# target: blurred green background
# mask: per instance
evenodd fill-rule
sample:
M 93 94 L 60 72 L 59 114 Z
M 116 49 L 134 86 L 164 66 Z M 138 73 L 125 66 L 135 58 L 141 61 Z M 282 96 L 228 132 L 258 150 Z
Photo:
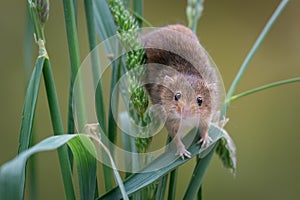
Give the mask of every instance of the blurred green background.
M 236 177 L 232 176 L 229 171 L 223 168 L 216 155 L 210 166 L 203 185 L 203 191 L 204 199 L 299 199 L 300 177 L 300 83 L 294 83 L 268 90 L 242 98 L 231 104 L 228 114 L 230 120 L 226 128 L 234 140 L 237 147 L 237 153 L 238 165 Z M 243 60 L 270 16 L 280 2 L 279 0 L 256 0 L 250 1 L 228 0 L 224 1 L 212 0 L 205 0 L 204 11 L 199 23 L 197 33 L 202 43 L 217 64 L 222 75 L 226 89 L 229 87 Z M 0 151 L 0 165 L 16 156 L 18 145 L 18 140 L 25 86 L 24 69 L 24 57 L 26 1 L 0 1 L 0 22 L 1 30 L 0 63 L 1 67 L 0 80 L 0 124 L 1 128 Z M 239 92 L 279 80 L 300 76 L 300 1 L 291 1 L 281 15 L 252 61 L 236 92 Z M 68 53 L 62 6 L 62 1 L 51 1 L 50 10 L 50 18 L 46 25 L 47 48 L 52 64 L 56 85 L 64 122 L 67 120 L 68 87 L 69 83 L 69 68 Z M 59 166 L 56 152 L 48 152 L 37 155 L 37 166 L 39 199 L 63 199 L 64 195 Z M 185 12 L 186 0 L 144 0 L 144 17 L 155 26 L 160 26 L 176 23 L 187 24 Z M 37 141 L 53 134 L 52 130 L 44 88 L 42 83 L 37 108 L 36 125 Z M 78 1 L 78 25 L 81 56 L 82 61 L 88 53 L 88 48 L 83 1 Z M 192 173 L 193 162 L 190 162 L 179 171 L 178 193 L 180 198 L 190 180 L 184 177 Z

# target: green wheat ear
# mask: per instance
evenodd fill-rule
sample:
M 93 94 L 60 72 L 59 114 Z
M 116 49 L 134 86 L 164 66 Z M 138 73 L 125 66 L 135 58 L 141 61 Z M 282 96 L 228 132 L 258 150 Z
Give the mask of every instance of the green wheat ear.
M 130 85 L 129 89 L 130 99 L 129 105 L 130 111 L 129 111 L 131 116 L 136 123 L 145 126 L 149 122 L 145 120 L 144 114 L 147 109 L 148 105 L 148 96 L 144 91 L 141 85 L 139 78 L 142 74 L 144 70 L 142 65 L 145 63 L 144 56 L 145 53 L 141 42 L 138 38 L 138 32 L 139 26 L 135 20 L 125 8 L 123 4 L 120 0 L 109 0 L 109 7 L 117 27 L 119 38 L 124 45 L 129 50 L 127 54 L 126 65 L 126 70 L 134 73 L 129 77 Z M 136 137 L 136 145 L 139 152 L 145 152 L 149 145 L 151 140 L 144 137 L 151 133 L 143 133 L 143 138 Z

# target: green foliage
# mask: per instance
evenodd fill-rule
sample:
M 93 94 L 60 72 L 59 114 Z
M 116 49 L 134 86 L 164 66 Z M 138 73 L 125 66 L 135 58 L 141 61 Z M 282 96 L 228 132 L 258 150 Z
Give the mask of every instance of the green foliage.
M 139 78 L 143 72 L 144 56 L 144 52 L 143 47 L 141 43 L 138 38 L 138 30 L 139 26 L 133 17 L 129 13 L 125 8 L 123 4 L 120 0 L 109 0 L 109 7 L 115 22 L 118 30 L 119 38 L 125 47 L 125 49 L 129 51 L 127 54 L 126 65 L 126 70 L 131 72 L 132 74 L 130 77 L 130 89 L 129 87 L 130 100 L 129 104 L 131 116 L 137 124 L 141 124 L 143 126 L 147 125 L 148 121 L 145 121 L 146 117 L 144 115 L 146 110 L 148 106 L 148 97 L 141 86 Z M 148 137 L 136 137 L 136 143 L 139 152 L 145 152 L 147 149 L 151 141 Z M 143 136 L 149 136 L 151 133 L 143 133 Z M 135 6 L 139 8 L 141 6 Z
M 45 57 L 41 57 L 37 59 L 32 75 L 30 79 L 26 93 L 22 116 L 22 123 L 19 140 L 19 147 L 18 151 L 19 153 L 27 149 L 30 145 L 30 140 L 32 136 L 31 136 L 35 110 L 36 106 L 39 88 L 41 76 L 42 76 L 43 65 L 45 60 Z
M 23 199 L 24 188 L 23 187 L 25 180 L 25 169 L 27 161 L 31 156 L 37 153 L 46 151 L 55 150 L 61 148 L 64 144 L 68 144 L 71 148 L 76 162 L 78 173 L 79 180 L 80 184 L 80 194 L 82 200 L 86 199 L 86 200 L 94 198 L 94 193 L 96 174 L 96 159 L 87 151 L 94 148 L 93 143 L 84 135 L 68 135 L 54 136 L 47 138 L 29 149 L 23 152 L 18 156 L 12 160 L 3 165 L 0 169 L 0 199 L 12 199 L 19 200 Z M 90 148 L 86 148 L 88 144 Z M 71 199 L 75 199 L 74 195 Z
M 97 197 L 101 199 L 129 199 L 129 195 L 132 199 L 151 198 L 162 199 L 167 195 L 169 199 L 176 199 L 176 184 L 179 180 L 177 176 L 177 170 L 183 164 L 192 159 L 178 159 L 161 168 L 161 163 L 165 162 L 175 154 L 168 151 L 162 154 L 138 173 L 125 176 L 127 180 L 122 180 L 109 150 L 102 142 L 100 138 L 78 134 L 64 134 L 63 125 L 50 62 L 45 45 L 44 27 L 49 15 L 49 0 L 28 1 L 28 9 L 30 14 L 39 51 L 33 71 L 27 87 L 23 110 L 19 143 L 19 156 L 1 166 L 0 171 L 0 199 L 24 199 L 25 176 L 27 160 L 36 153 L 57 149 L 59 158 L 66 199 L 76 199 L 70 160 L 66 143 L 69 147 L 75 160 L 78 180 L 80 199 L 93 199 Z M 148 106 L 148 99 L 140 84 L 139 76 L 143 73 L 142 65 L 144 61 L 144 51 L 137 35 L 138 28 L 142 26 L 142 1 L 134 1 L 134 12 L 139 16 L 136 21 L 125 8 L 120 0 L 98 1 L 85 0 L 86 14 L 89 38 L 90 50 L 94 49 L 97 44 L 96 30 L 103 41 L 117 33 L 121 41 L 131 50 L 127 55 L 125 63 L 121 61 L 112 63 L 113 72 L 111 85 L 113 89 L 122 74 L 126 71 L 132 71 L 129 90 L 130 94 L 130 111 L 131 117 L 138 125 L 145 126 L 149 122 L 149 118 L 145 112 Z M 225 167 L 235 172 L 236 165 L 235 160 L 235 150 L 231 140 L 221 123 L 220 128 L 211 125 L 208 134 L 212 136 L 213 144 L 207 149 L 202 149 L 194 140 L 189 149 L 193 157 L 199 157 L 190 181 L 185 193 L 184 199 L 194 199 L 201 196 L 201 186 L 203 182 L 204 176 L 212 157 L 215 151 L 219 155 Z M 68 133 L 74 133 L 74 123 L 72 106 L 72 91 L 75 77 L 80 65 L 80 54 L 78 42 L 75 7 L 72 0 L 63 0 L 70 59 L 71 64 L 69 114 L 68 121 Z M 288 2 L 287 0 L 283 0 L 268 22 L 247 56 L 229 90 L 223 111 L 229 107 L 229 103 L 246 95 L 279 85 L 300 81 L 300 77 L 274 83 L 247 91 L 237 95 L 233 95 L 236 88 L 249 63 L 268 32 Z M 53 130 L 55 136 L 49 137 L 35 145 L 31 147 L 32 129 L 40 84 L 42 74 L 43 74 Z M 116 142 L 116 126 L 112 116 L 112 108 L 109 109 L 108 128 L 106 126 L 106 118 L 102 92 L 102 82 L 97 84 L 97 116 L 104 133 L 108 135 L 109 139 L 114 143 Z M 104 177 L 100 177 L 111 190 L 98 197 L 97 190 L 97 162 L 95 158 L 96 150 L 95 145 L 99 145 L 109 158 L 113 170 L 104 171 Z M 133 152 L 146 152 L 152 138 L 146 137 L 149 133 L 140 133 L 141 137 L 135 140 L 135 145 L 129 137 L 122 137 L 124 149 Z M 195 32 L 202 8 L 202 0 L 188 1 L 187 13 L 190 28 Z M 101 65 L 98 57 L 92 57 L 93 66 Z M 83 110 L 79 125 L 84 127 L 85 117 Z M 109 53 L 112 47 L 109 43 L 105 48 Z M 112 106 L 117 106 L 118 98 L 112 101 Z M 113 176 L 118 187 L 113 188 Z M 191 139 L 190 133 L 183 140 Z M 127 8 L 131 3 L 125 0 Z M 167 191 L 168 177 L 170 177 L 169 186 Z M 225 112 L 223 112 L 221 118 L 225 118 Z M 97 71 L 97 66 L 92 68 Z

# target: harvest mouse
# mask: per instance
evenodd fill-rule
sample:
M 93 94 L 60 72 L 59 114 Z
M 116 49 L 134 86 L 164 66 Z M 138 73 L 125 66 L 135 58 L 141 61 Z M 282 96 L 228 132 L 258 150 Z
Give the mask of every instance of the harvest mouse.
M 207 146 L 212 140 L 208 135 L 208 128 L 211 122 L 213 115 L 216 111 L 219 99 L 218 90 L 219 80 L 216 69 L 211 62 L 207 53 L 200 43 L 196 35 L 188 28 L 182 25 L 170 25 L 150 32 L 141 37 L 145 50 L 145 57 L 146 63 L 145 78 L 146 80 L 145 87 L 150 97 L 152 104 L 158 104 L 162 106 L 167 116 L 165 126 L 169 134 L 175 141 L 177 148 L 177 153 L 182 159 L 185 156 L 191 158 L 191 153 L 187 151 L 181 139 L 182 135 L 182 127 L 186 126 L 197 127 L 201 128 L 201 137 L 198 142 L 203 146 Z

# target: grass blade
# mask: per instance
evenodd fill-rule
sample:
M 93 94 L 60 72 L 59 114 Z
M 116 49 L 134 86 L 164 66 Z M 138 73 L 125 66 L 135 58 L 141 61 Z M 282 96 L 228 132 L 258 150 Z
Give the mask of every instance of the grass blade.
M 116 30 L 117 30 L 108 6 L 107 1 L 94 1 L 94 20 L 95 18 L 96 29 L 102 41 L 116 34 Z M 110 190 L 113 187 L 112 172 L 110 168 L 103 164 L 103 171 L 104 179 L 106 190 Z M 105 130 L 104 130 L 107 136 L 113 141 L 115 137 L 116 129 L 112 127 L 115 127 L 114 120 L 111 120 L 112 115 L 111 111 L 111 107 L 110 105 L 109 114 L 109 131 Z M 112 85 L 117 79 L 116 74 L 118 66 L 117 67 L 117 62 L 113 62 L 112 65 L 113 72 Z M 105 46 L 105 51 L 106 49 L 107 54 L 114 53 L 113 48 L 114 50 L 113 44 L 108 44 L 110 43 L 106 42 L 107 46 Z M 114 102 L 117 102 L 117 99 L 115 99 Z M 111 85 L 111 92 L 113 88 Z
M 137 15 L 142 17 L 143 15 L 143 0 L 134 0 L 133 3 L 133 7 L 134 13 L 138 14 Z M 136 18 L 138 24 L 140 28 L 143 26 L 143 20 L 140 18 Z M 124 6 L 126 7 L 125 4 Z
M 181 165 L 189 161 L 189 159 L 181 160 L 183 159 L 178 159 L 175 161 L 162 168 L 160 166 L 165 160 L 169 160 L 170 156 L 170 152 L 166 152 L 160 156 L 149 165 L 145 168 L 139 173 L 133 175 L 127 179 L 124 183 L 125 188 L 128 196 L 136 192 L 149 185 Z M 191 152 L 191 157 L 194 157 L 198 155 L 206 155 L 209 151 L 212 155 L 212 149 L 216 143 L 213 143 L 210 149 L 205 149 L 207 150 L 200 149 L 200 145 L 196 144 L 197 140 L 195 140 L 191 146 L 187 150 Z M 114 189 L 105 194 L 99 198 L 100 200 L 111 199 L 118 199 L 122 198 L 119 188 L 114 188 Z M 209 134 L 215 142 L 224 136 L 224 131 L 214 126 L 210 126 Z M 192 134 L 188 134 L 183 140 L 188 140 L 191 135 Z M 159 168 L 159 170 L 151 171 L 152 169 L 156 169 Z M 200 173 L 205 173 L 204 168 Z M 205 162 L 209 162 L 208 158 Z
M 102 41 L 106 39 L 115 35 L 117 31 L 112 15 L 111 15 L 109 7 L 107 1 L 94 1 L 94 10 L 96 26 L 98 34 L 99 34 Z M 108 54 L 112 52 L 111 50 L 114 49 L 110 46 L 109 45 L 106 49 L 106 50 Z
M 237 86 L 246 70 L 251 60 L 255 54 L 255 53 L 259 47 L 262 43 L 267 34 L 270 30 L 275 21 L 276 21 L 285 7 L 289 1 L 290 0 L 282 0 L 281 2 L 267 23 L 252 47 L 244 61 L 240 68 L 240 69 L 231 85 L 231 86 L 227 94 L 225 107 L 225 111 L 229 105 L 229 100 L 232 96 L 234 93 Z
M 157 190 L 155 198 L 157 200 L 165 199 L 164 198 L 166 190 L 167 183 L 168 179 L 168 174 L 164 176 L 163 176 L 159 182 L 157 188 Z
M 98 121 L 103 130 L 106 130 L 106 113 L 104 105 L 103 92 L 102 81 L 96 82 L 98 81 L 96 77 L 96 76 L 101 73 L 99 69 L 101 65 L 99 57 L 99 53 L 97 48 L 95 48 L 98 44 L 95 27 L 94 10 L 94 1 L 90 0 L 84 0 L 86 19 L 87 23 L 88 37 L 91 56 L 92 68 L 94 77 L 93 78 L 94 84 L 96 87 L 96 100 L 95 98 L 96 104 L 96 110 Z M 97 179 L 96 177 L 95 196 L 93 197 L 97 197 L 98 195 Z
M 178 173 L 178 168 L 174 169 L 172 172 L 171 170 L 170 176 L 169 187 L 168 196 L 168 200 L 175 200 L 176 192 L 177 177 Z
M 78 39 L 77 29 L 75 16 L 74 5 L 73 0 L 63 0 L 63 3 L 65 20 L 67 36 L 68 45 L 71 68 L 70 88 L 69 89 L 69 100 L 68 121 L 68 133 L 74 133 L 74 121 L 72 104 L 73 102 L 73 91 L 75 78 L 79 69 L 80 65 L 80 57 Z M 83 106 L 79 106 L 80 112 L 82 116 L 78 119 L 79 127 L 84 127 L 85 123 L 86 115 L 85 117 L 85 112 L 83 112 Z M 81 99 L 82 104 L 84 104 L 82 98 Z
M 27 12 L 26 17 L 25 33 L 24 50 L 24 59 L 25 85 L 25 92 L 27 88 L 31 77 L 32 72 L 33 60 L 33 50 L 34 42 L 33 31 L 34 33 L 33 27 L 29 13 L 30 12 Z M 32 157 L 34 158 L 31 158 L 27 168 L 29 172 L 28 175 L 29 195 L 30 199 L 35 200 L 37 199 L 37 193 L 38 189 L 36 167 L 36 158 Z M 34 127 L 32 127 L 31 132 L 31 139 L 30 144 L 34 144 L 35 140 Z
M 94 195 L 96 179 L 96 159 L 91 155 L 89 151 L 95 151 L 93 144 L 89 138 L 85 135 L 75 134 L 70 135 L 68 134 L 64 134 L 66 135 L 54 136 L 45 139 L 27 150 L 20 153 L 17 157 L 1 166 L 0 171 L 0 199 L 10 199 L 19 200 L 23 199 L 24 188 L 23 187 L 25 180 L 25 169 L 27 160 L 33 155 L 40 152 L 48 151 L 57 149 L 61 149 L 66 143 L 70 146 L 74 156 L 77 165 L 79 180 L 81 182 L 80 187 L 81 199 L 86 200 L 94 199 Z M 75 199 L 75 196 L 71 197 L 67 197 L 67 199 Z
M 0 171 L 0 199 L 10 199 L 19 200 L 23 199 L 24 190 L 23 186 L 25 182 L 25 169 L 26 163 L 29 157 L 36 153 L 44 151 L 54 150 L 61 146 L 77 135 L 64 135 L 62 136 L 53 136 L 46 139 L 27 150 L 20 153 L 17 157 L 1 166 Z
M 33 123 L 36 106 L 41 77 L 42 74 L 45 57 L 41 57 L 37 58 L 35 66 L 27 88 L 26 93 L 24 105 L 22 114 L 22 118 L 21 129 L 19 139 L 19 145 L 18 152 L 20 153 L 29 148 L 30 144 Z
M 211 152 L 210 150 L 208 155 L 201 159 L 199 159 L 193 173 L 192 178 L 186 191 L 185 195 L 183 199 L 186 200 L 195 199 L 197 196 L 200 188 L 206 171 L 213 155 L 215 150 L 216 145 Z
M 96 76 L 100 74 L 99 69 L 100 63 L 98 50 L 94 48 L 98 45 L 96 34 L 94 19 L 94 12 L 93 5 L 94 1 L 90 0 L 86 0 L 84 1 L 85 5 L 85 9 L 87 25 L 88 33 L 89 45 L 90 49 L 92 66 L 93 74 Z M 103 130 L 106 130 L 106 117 L 104 105 L 103 95 L 102 82 L 100 79 L 98 83 L 96 82 L 96 77 L 92 77 L 94 80 L 94 84 L 97 88 L 96 89 L 96 107 L 97 111 L 98 121 Z
M 231 102 L 232 102 L 244 96 L 246 96 L 263 90 L 278 86 L 291 83 L 298 82 L 300 81 L 300 77 L 296 77 L 298 78 L 294 78 L 280 81 L 272 83 L 262 86 L 249 90 L 233 96 L 228 100 Z
M 101 147 L 105 152 L 107 155 L 110 161 L 111 167 L 113 169 L 114 175 L 115 180 L 119 187 L 118 187 L 122 196 L 123 199 L 125 200 L 129 200 L 129 199 L 122 180 L 117 168 L 114 161 L 109 149 L 107 148 L 101 140 L 100 138 L 93 134 L 90 134 L 90 138 L 94 139 Z
M 80 199 L 83 200 L 90 200 L 94 199 L 94 195 L 96 186 L 96 174 L 97 162 L 95 158 L 89 151 L 96 152 L 96 151 L 93 144 L 89 138 L 88 137 L 79 135 L 79 136 L 74 138 L 68 143 L 70 148 L 71 149 L 75 159 L 77 168 L 79 184 L 80 194 Z

